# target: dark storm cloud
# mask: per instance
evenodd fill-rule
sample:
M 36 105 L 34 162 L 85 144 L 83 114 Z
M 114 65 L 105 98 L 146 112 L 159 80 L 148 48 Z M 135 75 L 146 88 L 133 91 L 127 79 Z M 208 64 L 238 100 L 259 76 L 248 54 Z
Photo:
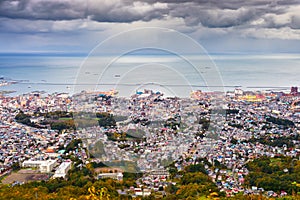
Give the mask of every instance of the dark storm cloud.
M 258 19 L 265 15 L 265 14 L 272 13 L 276 15 L 282 14 L 286 12 L 287 7 L 280 6 L 276 6 L 275 2 L 269 1 L 249 1 L 244 2 L 235 0 L 221 1 L 199 1 L 201 0 L 190 3 L 189 2 L 189 6 L 183 7 L 179 7 L 177 3 L 173 3 L 169 6 L 172 8 L 171 15 L 175 17 L 179 16 L 185 19 L 186 23 L 193 25 L 189 22 L 194 22 L 194 25 L 201 24 L 206 27 L 213 28 L 223 28 L 249 24 L 253 21 Z
M 232 27 L 241 25 L 246 26 L 250 26 L 253 21 L 260 19 L 264 19 L 266 21 L 261 26 L 265 28 L 279 28 L 284 26 L 296 29 L 299 28 L 298 23 L 298 17 L 288 13 L 288 9 L 296 5 L 300 5 L 300 0 L 251 0 L 247 1 L 237 0 L 195 0 L 191 1 L 179 0 L 144 0 L 149 3 L 168 3 L 169 9 L 169 14 L 174 17 L 179 17 L 184 19 L 187 25 L 194 26 L 201 24 L 203 26 L 210 28 L 221 28 Z M 281 17 L 280 15 L 288 14 L 290 19 L 290 23 L 278 23 L 274 18 L 276 17 L 264 17 L 269 14 L 272 14 L 276 16 Z
M 163 3 L 167 3 L 180 4 L 189 2 L 192 3 L 212 8 L 225 9 L 237 9 L 243 7 L 248 7 L 267 6 L 272 6 L 283 5 L 288 6 L 293 5 L 297 5 L 299 4 L 299 0 L 250 0 L 246 1 L 240 0 L 189 0 L 144 0 L 145 2 L 152 3 L 160 2 Z
M 65 0 L 61 1 L 49 0 L 17 0 L 13 1 L 9 0 L 0 1 L 0 16 L 3 17 L 15 19 L 49 20 L 66 20 L 90 18 L 93 20 L 101 22 L 130 22 L 142 20 L 144 21 L 148 21 L 154 18 L 160 18 L 167 12 L 163 11 L 167 9 L 161 4 L 149 4 L 144 2 L 122 1 L 109 0 L 103 1 L 89 0 L 91 1 L 73 0 Z
M 207 9 L 209 8 L 204 9 L 199 6 L 194 5 L 189 7 L 177 7 L 173 9 L 170 13 L 171 16 L 184 18 L 185 22 L 189 25 L 193 26 L 200 24 L 206 27 L 213 28 L 224 28 L 228 27 L 237 26 L 256 18 L 257 11 L 251 8 L 240 8 L 236 10 L 223 10 Z
M 88 18 L 95 21 L 102 22 L 121 22 L 128 23 L 136 21 L 149 21 L 153 19 L 161 19 L 167 16 L 175 18 L 182 18 L 187 26 L 202 26 L 210 28 L 225 28 L 239 26 L 251 26 L 251 23 L 259 19 L 263 19 L 264 23 L 259 26 L 266 28 L 279 28 L 284 26 L 296 29 L 300 29 L 299 17 L 292 14 L 289 15 L 290 19 L 289 22 L 282 23 L 277 21 L 276 17 L 284 14 L 288 14 L 288 9 L 295 5 L 299 5 L 299 0 L 251 0 L 247 1 L 235 0 L 196 0 L 192 1 L 180 0 L 145 0 L 141 1 L 129 0 L 91 0 L 87 1 L 81 0 L 15 0 L 2 0 L 0 3 L 0 17 L 14 19 L 45 20 L 63 20 L 84 19 Z M 275 15 L 270 17 L 268 14 Z
M 19 0 L 13 1 L 9 0 L 5 0 L 0 2 L 0 16 L 15 19 L 33 19 L 56 20 L 67 20 L 80 18 L 85 16 L 82 8 L 73 6 L 70 2 L 66 1 L 43 1 L 23 0 Z

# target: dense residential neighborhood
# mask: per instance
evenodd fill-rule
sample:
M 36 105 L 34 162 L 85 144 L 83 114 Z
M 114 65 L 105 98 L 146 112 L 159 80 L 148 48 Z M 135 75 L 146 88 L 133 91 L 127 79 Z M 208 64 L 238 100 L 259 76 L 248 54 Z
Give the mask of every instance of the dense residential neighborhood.
M 83 92 L 71 96 L 65 93 L 45 94 L 34 92 L 14 97 L 0 96 L 0 138 L 0 170 L 3 187 L 7 184 L 19 187 L 34 183 L 51 185 L 53 181 L 70 181 L 79 174 L 90 177 L 89 181 L 99 181 L 105 185 L 106 181 L 111 179 L 117 186 L 113 197 L 122 198 L 173 198 L 185 199 L 201 196 L 208 198 L 222 198 L 254 196 L 279 197 L 295 195 L 299 192 L 300 152 L 299 126 L 300 120 L 299 94 L 297 88 L 293 87 L 290 93 L 276 92 L 250 92 L 237 89 L 228 93 L 195 91 L 191 93 L 191 98 L 165 97 L 162 93 L 149 90 L 138 92 L 129 98 L 115 96 L 115 92 Z M 87 190 L 77 195 L 87 195 L 108 194 L 107 187 L 96 187 L 90 184 Z M 50 191 L 48 187 L 48 192 L 58 194 L 57 190 Z M 275 181 L 280 181 L 280 186 Z

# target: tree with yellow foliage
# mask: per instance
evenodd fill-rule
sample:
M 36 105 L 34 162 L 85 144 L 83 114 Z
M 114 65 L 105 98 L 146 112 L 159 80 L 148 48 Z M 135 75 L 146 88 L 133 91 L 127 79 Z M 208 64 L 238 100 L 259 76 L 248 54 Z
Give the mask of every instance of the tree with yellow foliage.
M 108 191 L 106 187 L 101 188 L 100 190 L 96 190 L 94 186 L 92 186 L 88 188 L 88 192 L 91 194 L 87 195 L 87 199 L 90 200 L 110 200 L 110 194 L 109 196 Z

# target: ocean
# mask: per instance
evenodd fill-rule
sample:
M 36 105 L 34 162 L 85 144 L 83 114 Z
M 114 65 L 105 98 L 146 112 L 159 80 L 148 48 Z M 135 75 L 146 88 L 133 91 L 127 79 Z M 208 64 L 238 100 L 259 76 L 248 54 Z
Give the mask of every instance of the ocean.
M 27 93 L 33 91 L 44 91 L 48 93 L 60 92 L 75 93 L 84 90 L 94 91 L 95 90 L 106 91 L 112 89 L 116 89 L 120 96 L 128 96 L 136 92 L 145 89 L 151 89 L 162 92 L 171 96 L 189 96 L 191 90 L 199 89 L 205 91 L 212 91 L 221 90 L 228 91 L 238 87 L 244 90 L 259 90 L 286 91 L 292 86 L 300 86 L 300 54 L 213 54 L 209 56 L 199 55 L 188 55 L 180 57 L 172 55 L 127 55 L 119 57 L 110 55 L 98 57 L 94 56 L 86 57 L 82 55 L 57 55 L 35 54 L 0 54 L 0 81 L 14 81 L 17 83 L 0 87 L 0 91 L 15 91 L 11 95 L 17 95 Z

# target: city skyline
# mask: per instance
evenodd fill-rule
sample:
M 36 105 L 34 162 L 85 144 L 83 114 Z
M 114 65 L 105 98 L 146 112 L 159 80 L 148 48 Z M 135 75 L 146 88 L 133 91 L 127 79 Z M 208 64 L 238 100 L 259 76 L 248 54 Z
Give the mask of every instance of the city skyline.
M 300 199 L 300 93 L 299 89 L 300 39 L 300 0 L 253 0 L 244 2 L 240 0 L 73 0 L 0 0 L 0 7 L 0 167 L 0 199 L 203 199 Z

